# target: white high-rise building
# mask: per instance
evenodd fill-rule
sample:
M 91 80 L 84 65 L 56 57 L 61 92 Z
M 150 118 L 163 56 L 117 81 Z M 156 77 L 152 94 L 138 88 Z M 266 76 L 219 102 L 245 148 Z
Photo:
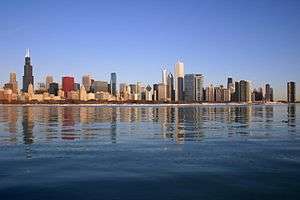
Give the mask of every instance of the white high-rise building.
M 176 65 L 175 63 L 175 101 L 183 101 L 184 99 L 184 81 L 184 63 L 180 61 L 177 61 Z
M 167 76 L 167 71 L 164 67 L 162 70 L 162 84 L 167 85 L 167 80 L 168 74 Z

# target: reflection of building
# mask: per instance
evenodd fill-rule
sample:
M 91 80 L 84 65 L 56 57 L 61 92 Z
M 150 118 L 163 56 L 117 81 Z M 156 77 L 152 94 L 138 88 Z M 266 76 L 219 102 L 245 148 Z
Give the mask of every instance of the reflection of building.
M 34 141 L 33 137 L 34 119 L 34 112 L 32 107 L 23 107 L 23 111 L 22 115 L 23 117 L 22 121 L 23 133 L 23 138 L 24 144 L 32 144 Z
M 296 106 L 293 104 L 289 104 L 288 107 L 288 111 L 287 109 L 288 115 L 288 126 L 291 127 L 296 127 Z M 292 129 L 294 130 L 288 130 L 292 132 L 293 132 L 296 130 Z
M 296 87 L 295 82 L 288 82 L 287 85 L 287 102 L 290 103 L 295 103 L 296 99 Z

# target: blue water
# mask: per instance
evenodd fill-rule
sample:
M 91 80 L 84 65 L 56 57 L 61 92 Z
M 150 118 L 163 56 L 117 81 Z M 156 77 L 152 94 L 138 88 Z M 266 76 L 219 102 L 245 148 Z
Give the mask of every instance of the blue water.
M 0 199 L 131 199 L 273 199 L 300 199 L 300 105 L 254 105 L 252 106 L 215 106 L 151 107 L 127 107 L 67 106 L 63 107 L 47 106 L 0 106 Z

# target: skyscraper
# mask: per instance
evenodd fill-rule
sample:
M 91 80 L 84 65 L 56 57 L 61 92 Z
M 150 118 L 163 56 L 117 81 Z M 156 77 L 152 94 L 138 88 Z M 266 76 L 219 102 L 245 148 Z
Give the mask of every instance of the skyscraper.
M 49 85 L 49 86 L 48 90 L 49 94 L 53 94 L 54 96 L 58 96 L 59 84 L 57 83 L 51 82 Z
M 227 81 L 227 89 L 229 90 L 231 98 L 230 96 L 230 98 L 233 99 L 234 99 L 235 86 L 232 78 L 230 76 Z
M 51 83 L 53 82 L 53 77 L 48 75 L 47 77 L 46 75 L 46 88 L 48 91 L 50 84 Z
M 16 75 L 16 73 L 12 72 L 14 73 L 10 73 L 10 81 L 9 82 L 12 86 L 12 91 L 13 93 L 17 93 L 18 89 L 18 84 L 16 78 L 17 80 Z
M 203 87 L 204 81 L 204 76 L 201 74 L 195 74 L 195 85 L 196 83 L 195 87 L 196 91 L 194 92 L 196 93 L 195 96 L 196 98 L 194 99 L 198 102 L 205 100 L 204 99 L 203 89 L 204 85 Z
M 167 78 L 167 98 L 172 101 L 175 101 L 175 97 L 174 82 L 174 78 L 172 74 L 173 73 L 169 73 L 168 77 Z
M 236 81 L 235 84 L 235 90 L 234 97 L 233 101 L 238 102 L 240 101 L 240 95 L 241 97 L 240 92 L 240 83 Z
M 175 101 L 183 101 L 184 99 L 184 63 L 179 61 L 177 61 L 177 63 L 175 65 Z
M 209 102 L 213 102 L 215 98 L 213 97 L 215 96 L 214 93 L 214 89 L 213 85 L 208 85 L 210 86 L 206 87 L 205 92 L 205 101 Z
M 273 101 L 273 95 L 272 92 L 273 94 L 273 90 L 270 85 L 271 84 L 266 84 L 265 87 L 265 101 L 268 102 L 269 102 Z
M 85 88 L 86 92 L 90 92 L 91 87 L 92 83 L 91 76 L 89 75 L 84 75 L 82 78 L 82 84 Z
M 33 68 L 31 64 L 30 52 L 28 48 L 26 51 L 25 60 L 24 71 L 23 82 L 23 86 L 22 91 L 24 92 L 28 92 L 28 88 L 29 84 L 30 84 L 34 85 Z
M 66 76 L 62 78 L 62 88 L 65 94 L 65 97 L 67 97 L 67 93 L 74 90 L 74 77 L 68 77 Z
M 108 83 L 105 81 L 94 81 L 94 82 L 91 88 L 93 90 L 91 91 L 95 93 L 100 92 L 108 92 Z
M 167 76 L 167 71 L 164 67 L 162 70 L 162 84 L 168 85 L 167 84 L 167 80 L 168 74 Z
M 184 96 L 185 94 L 184 100 L 187 102 L 194 102 L 196 98 L 195 95 L 196 97 L 196 90 L 195 86 L 196 88 L 195 78 L 195 74 L 185 74 L 184 79 L 184 92 L 185 90 Z
M 239 83 L 239 93 L 240 95 L 239 102 L 246 102 L 250 103 L 252 99 L 250 82 L 245 80 L 241 80 Z
M 162 83 L 158 84 L 158 93 L 157 91 L 158 95 L 157 99 L 160 101 L 165 101 L 167 100 L 166 91 L 167 88 L 165 84 Z
M 287 102 L 290 103 L 295 103 L 296 99 L 296 87 L 295 82 L 288 82 L 287 85 Z
M 117 90 L 116 92 L 117 88 L 117 77 L 116 73 L 111 73 L 110 86 L 111 90 L 110 88 L 111 92 L 111 94 L 114 96 L 118 95 L 117 94 Z

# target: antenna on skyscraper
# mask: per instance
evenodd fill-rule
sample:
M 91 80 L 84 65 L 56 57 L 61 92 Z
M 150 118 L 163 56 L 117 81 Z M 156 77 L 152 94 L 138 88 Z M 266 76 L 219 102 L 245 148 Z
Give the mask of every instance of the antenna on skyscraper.
M 30 57 L 30 49 L 28 48 L 27 47 L 25 57 Z

